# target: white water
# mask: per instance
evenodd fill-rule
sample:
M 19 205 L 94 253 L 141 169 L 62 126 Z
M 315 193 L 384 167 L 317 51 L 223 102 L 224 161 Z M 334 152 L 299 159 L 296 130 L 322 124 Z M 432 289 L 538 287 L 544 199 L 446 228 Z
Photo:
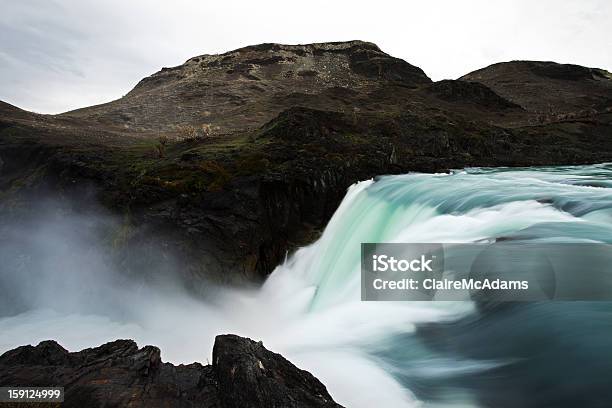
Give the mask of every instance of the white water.
M 501 362 L 447 361 L 425 350 L 394 365 L 376 356 L 396 335 L 413 333 L 416 324 L 456 318 L 472 311 L 472 304 L 443 302 L 360 302 L 360 242 L 473 242 L 533 230 L 534 239 L 610 240 L 612 198 L 608 189 L 581 185 L 611 179 L 606 167 L 589 166 L 581 168 L 511 171 L 476 170 L 450 175 L 412 175 L 385 177 L 376 182 L 366 181 L 352 186 L 320 239 L 309 247 L 302 248 L 276 269 L 261 288 L 250 290 L 219 289 L 215 297 L 204 301 L 194 299 L 176 288 L 118 287 L 104 276 L 114 274 L 91 252 L 77 251 L 79 236 L 73 231 L 83 227 L 79 222 L 67 232 L 52 223 L 39 229 L 45 241 L 61 240 L 67 244 L 44 250 L 38 271 L 30 272 L 45 278 L 32 283 L 31 291 L 39 300 L 31 310 L 15 316 L 0 318 L 0 352 L 24 344 L 53 338 L 70 350 L 77 350 L 120 338 L 134 338 L 139 345 L 152 344 L 160 346 L 163 360 L 177 363 L 208 362 L 215 334 L 234 333 L 263 341 L 266 347 L 285 356 L 298 366 L 311 372 L 323 382 L 337 402 L 350 407 L 407 407 L 419 405 L 412 393 L 396 380 L 398 373 L 428 376 L 445 376 L 452 372 L 478 370 Z M 457 402 L 468 402 L 470 397 L 457 396 Z M 546 226 L 546 234 L 538 234 L 537 227 Z

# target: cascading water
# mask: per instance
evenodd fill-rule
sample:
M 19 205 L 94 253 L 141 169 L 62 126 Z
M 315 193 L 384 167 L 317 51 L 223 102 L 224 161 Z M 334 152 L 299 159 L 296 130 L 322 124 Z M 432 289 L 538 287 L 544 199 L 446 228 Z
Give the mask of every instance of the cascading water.
M 119 288 L 100 277 L 106 270 L 98 267 L 94 275 L 82 271 L 82 261 L 67 262 L 74 253 L 69 247 L 63 248 L 61 272 L 71 280 L 87 283 L 89 291 L 104 293 L 105 303 L 94 307 L 91 296 L 80 296 L 78 286 L 63 292 L 61 306 L 51 295 L 22 313 L 10 316 L 0 309 L 0 351 L 52 337 L 71 350 L 94 346 L 118 338 L 133 338 L 140 344 L 160 345 L 165 360 L 175 362 L 205 361 L 216 334 L 229 332 L 262 340 L 268 348 L 281 353 L 300 367 L 309 370 L 323 382 L 337 401 L 350 407 L 411 407 L 423 401 L 430 406 L 576 406 L 582 399 L 605 391 L 605 378 L 612 377 L 612 355 L 607 346 L 612 335 L 612 309 L 607 302 L 537 303 L 505 308 L 484 314 L 468 302 L 360 302 L 360 242 L 479 242 L 502 237 L 554 242 L 612 242 L 612 165 L 589 166 L 518 169 L 470 169 L 449 174 L 412 174 L 382 177 L 353 185 L 318 241 L 298 251 L 275 270 L 261 288 L 250 290 L 224 289 L 208 300 L 195 299 L 177 290 L 145 288 Z M 573 397 L 562 394 L 562 370 L 573 369 L 585 375 L 585 381 L 574 381 Z M 45 267 L 57 261 L 45 251 L 35 274 L 48 277 Z M 31 285 L 34 294 L 44 290 L 48 280 L 41 278 Z M 4 265 L 0 276 L 6 283 L 10 267 Z

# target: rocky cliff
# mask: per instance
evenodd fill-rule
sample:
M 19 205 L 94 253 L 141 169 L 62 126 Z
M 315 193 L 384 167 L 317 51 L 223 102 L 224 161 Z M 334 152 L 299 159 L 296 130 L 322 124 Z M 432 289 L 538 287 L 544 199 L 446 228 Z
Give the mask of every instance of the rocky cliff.
M 173 254 L 190 280 L 205 276 L 222 282 L 263 278 L 295 247 L 312 241 L 323 228 L 351 183 L 378 175 L 411 171 L 438 171 L 467 166 L 517 166 L 603 162 L 612 159 L 612 79 L 607 71 L 557 63 L 521 61 L 496 64 L 455 80 L 432 82 L 419 68 L 385 53 L 374 44 L 359 41 L 303 45 L 261 44 L 221 54 L 194 57 L 178 67 L 165 68 L 138 83 L 126 96 L 113 102 L 52 116 L 34 114 L 0 103 L 0 217 L 26 217 L 30 203 L 42 194 L 58 194 L 69 205 L 81 207 L 89 194 L 119 216 L 124 224 L 113 241 L 123 254 L 125 268 L 134 270 L 130 253 L 133 244 L 145 245 L 154 237 L 164 243 L 150 252 Z
M 159 348 L 151 346 L 140 348 L 132 340 L 120 340 L 77 352 L 68 352 L 55 341 L 45 341 L 35 346 L 23 346 L 0 355 L 0 386 L 52 386 L 65 388 L 65 400 L 61 407 L 123 407 L 246 408 L 282 407 L 291 408 L 341 408 L 331 397 L 322 383 L 309 373 L 296 367 L 280 355 L 269 351 L 260 343 L 233 335 L 221 335 L 216 338 L 213 353 L 213 364 L 204 366 L 198 363 L 177 366 L 162 362 Z M 16 407 L 24 404 L 12 404 Z

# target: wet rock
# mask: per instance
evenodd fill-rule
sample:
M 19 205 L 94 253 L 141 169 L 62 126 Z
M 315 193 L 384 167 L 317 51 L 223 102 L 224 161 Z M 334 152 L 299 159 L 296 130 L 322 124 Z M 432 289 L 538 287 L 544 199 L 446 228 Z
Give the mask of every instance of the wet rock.
M 309 407 L 317 407 L 340 408 L 338 404 L 334 402 L 323 384 L 307 371 L 301 370 L 283 357 L 266 349 L 261 342 L 257 342 L 232 335 L 217 336 L 213 352 L 213 367 L 219 383 L 219 397 L 224 407 L 233 408 L 280 407 L 288 408 Z
M 161 361 L 159 348 L 148 346 L 139 349 L 134 341 L 128 340 L 118 340 L 98 347 L 70 353 L 54 341 L 45 341 L 36 346 L 23 346 L 7 352 L 0 357 L 0 383 L 4 386 L 65 386 L 65 400 L 64 407 L 91 407 L 114 406 L 149 407 L 158 406 L 195 407 L 217 407 L 216 384 L 210 367 L 197 364 L 175 366 Z
M 65 390 L 65 400 L 62 407 L 161 407 L 208 408 L 329 407 L 340 407 L 329 395 L 324 385 L 308 372 L 301 370 L 279 355 L 267 350 L 258 342 L 232 335 L 217 336 L 214 348 L 214 365 L 202 365 L 198 363 L 177 366 L 162 362 L 158 347 L 148 346 L 139 349 L 133 340 L 119 340 L 77 352 L 69 352 L 54 341 L 44 341 L 36 346 L 27 345 L 9 351 L 0 356 L 0 386 L 63 386 Z

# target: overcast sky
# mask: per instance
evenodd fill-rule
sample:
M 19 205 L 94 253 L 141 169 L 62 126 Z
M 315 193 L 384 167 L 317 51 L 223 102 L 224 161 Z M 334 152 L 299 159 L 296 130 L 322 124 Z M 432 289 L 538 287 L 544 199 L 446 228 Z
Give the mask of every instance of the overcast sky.
M 142 77 L 150 75 L 165 66 L 176 66 L 195 55 L 224 52 L 247 45 L 265 42 L 304 43 L 360 39 L 375 42 L 384 51 L 420 67 L 434 80 L 457 77 L 495 62 L 517 59 L 547 60 L 584 65 L 612 70 L 612 0 L 532 0 L 502 1 L 480 0 L 364 1 L 312 0 L 297 2 L 290 1 L 174 0 L 170 1 L 138 0 L 0 0 L 0 99 L 26 109 L 42 113 L 55 113 L 117 99 L 129 91 Z

